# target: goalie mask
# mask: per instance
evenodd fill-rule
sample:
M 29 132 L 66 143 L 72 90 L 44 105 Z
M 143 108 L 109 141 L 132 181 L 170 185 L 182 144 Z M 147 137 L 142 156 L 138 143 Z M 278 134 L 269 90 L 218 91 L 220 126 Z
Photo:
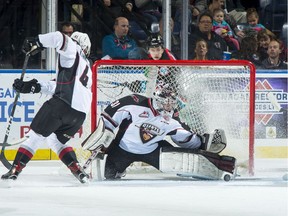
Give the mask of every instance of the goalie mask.
M 173 91 L 171 87 L 168 86 L 168 84 L 164 85 L 166 86 L 160 86 L 158 85 L 155 92 L 154 93 L 154 101 L 153 105 L 156 110 L 163 116 L 168 116 L 172 117 L 172 116 L 177 105 L 177 94 Z
M 72 39 L 78 43 L 85 54 L 87 58 L 90 54 L 91 44 L 89 37 L 86 33 L 83 33 L 75 31 L 71 36 Z

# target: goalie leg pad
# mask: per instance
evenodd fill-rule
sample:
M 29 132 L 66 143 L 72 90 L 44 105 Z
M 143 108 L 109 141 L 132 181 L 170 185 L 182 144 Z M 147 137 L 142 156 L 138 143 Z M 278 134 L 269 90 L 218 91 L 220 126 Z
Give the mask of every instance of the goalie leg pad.
M 101 181 L 105 179 L 104 175 L 105 171 L 105 166 L 106 162 L 107 154 L 105 154 L 104 153 L 103 158 L 96 158 L 96 159 L 92 161 L 91 168 L 91 179 L 95 180 L 96 181 Z
M 223 179 L 227 173 L 232 176 L 234 175 L 236 159 L 229 156 L 221 156 L 217 154 L 209 152 L 192 150 L 188 149 L 178 148 L 168 148 L 162 148 L 160 152 L 159 165 L 159 170 L 165 173 L 174 173 L 192 177 L 195 176 L 201 176 L 208 179 Z
M 84 150 L 88 150 L 92 151 L 98 148 L 105 147 L 103 148 L 108 148 L 114 138 L 114 134 L 113 131 L 109 130 L 110 129 L 105 128 L 104 122 L 102 118 L 99 119 L 99 120 L 97 129 L 85 139 L 83 143 L 81 145 Z

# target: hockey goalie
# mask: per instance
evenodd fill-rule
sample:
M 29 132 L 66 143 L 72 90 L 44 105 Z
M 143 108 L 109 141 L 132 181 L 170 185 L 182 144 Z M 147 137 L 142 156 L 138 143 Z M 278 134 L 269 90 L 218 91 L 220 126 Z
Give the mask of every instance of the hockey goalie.
M 213 133 L 201 135 L 196 133 L 180 121 L 179 114 L 176 108 L 177 104 L 177 94 L 167 85 L 156 90 L 151 98 L 149 98 L 136 94 L 129 95 L 111 103 L 102 113 L 96 131 L 90 135 L 82 145 L 83 149 L 93 151 L 97 151 L 106 155 L 100 163 L 104 163 L 104 177 L 107 179 L 116 179 L 124 176 L 126 168 L 134 162 L 139 161 L 146 163 L 165 173 L 174 173 L 178 175 L 207 179 L 220 179 L 229 180 L 234 177 L 236 159 L 234 157 L 226 156 L 220 156 L 219 154 L 226 146 L 226 138 L 223 129 L 215 129 Z M 166 136 L 170 136 L 171 140 L 178 146 L 176 147 L 164 139 Z

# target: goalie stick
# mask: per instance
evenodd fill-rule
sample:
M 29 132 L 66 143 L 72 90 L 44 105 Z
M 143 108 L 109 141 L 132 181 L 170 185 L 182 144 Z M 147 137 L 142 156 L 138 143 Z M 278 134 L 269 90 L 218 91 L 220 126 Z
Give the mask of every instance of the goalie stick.
M 10 134 L 10 127 L 11 127 L 14 116 L 14 115 L 16 108 L 16 107 L 20 94 L 19 92 L 16 92 L 15 98 L 13 104 L 13 105 L 9 119 L 5 134 L 3 143 L 1 143 L 2 149 L 1 147 L 0 160 L 7 169 L 10 170 L 12 166 L 12 165 L 7 159 L 4 153 L 6 145 L 7 146 L 12 146 L 12 144 L 7 143 L 9 134 Z M 23 66 L 22 71 L 20 78 L 20 80 L 23 80 L 24 76 L 25 75 L 28 62 L 30 56 L 30 52 L 26 53 L 26 54 Z
M 93 151 L 91 151 L 91 155 L 90 156 L 86 161 L 83 166 L 83 168 L 84 170 L 88 168 L 93 160 L 97 159 L 95 158 L 103 159 L 103 157 L 104 153 L 101 150 L 102 146 L 99 146 L 98 148 Z

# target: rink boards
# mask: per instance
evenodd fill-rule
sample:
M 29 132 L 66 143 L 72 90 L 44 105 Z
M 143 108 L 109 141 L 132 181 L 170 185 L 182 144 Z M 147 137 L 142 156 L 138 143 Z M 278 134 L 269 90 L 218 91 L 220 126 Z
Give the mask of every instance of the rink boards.
M 276 96 L 279 103 L 283 108 L 287 108 L 288 101 L 287 98 L 287 90 L 288 76 L 287 71 L 279 70 L 270 71 L 262 70 L 258 70 L 256 73 L 256 97 L 255 133 L 256 137 L 255 142 L 255 154 L 256 158 L 288 158 L 287 151 L 287 115 L 282 112 L 277 112 L 265 96 L 269 92 L 273 92 Z M 33 118 L 41 106 L 50 97 L 40 94 L 21 94 L 14 117 L 14 119 L 9 136 L 9 141 L 17 140 L 22 137 L 29 130 L 29 126 Z M 20 76 L 21 70 L 0 70 L 0 78 L 1 82 L 0 87 L 0 131 L 4 138 L 9 116 L 14 99 L 15 93 L 12 88 L 12 84 L 14 79 Z M 28 70 L 25 76 L 25 80 L 29 80 L 35 78 L 39 80 L 49 80 L 53 79 L 55 75 L 55 71 L 37 70 Z M 33 159 L 39 159 L 43 160 L 50 159 L 59 159 L 56 155 L 48 149 L 44 142 L 35 155 Z M 72 144 L 81 142 L 90 132 L 84 128 L 76 134 L 74 138 L 70 141 Z M 7 159 L 13 159 L 18 146 L 7 148 L 5 152 Z

